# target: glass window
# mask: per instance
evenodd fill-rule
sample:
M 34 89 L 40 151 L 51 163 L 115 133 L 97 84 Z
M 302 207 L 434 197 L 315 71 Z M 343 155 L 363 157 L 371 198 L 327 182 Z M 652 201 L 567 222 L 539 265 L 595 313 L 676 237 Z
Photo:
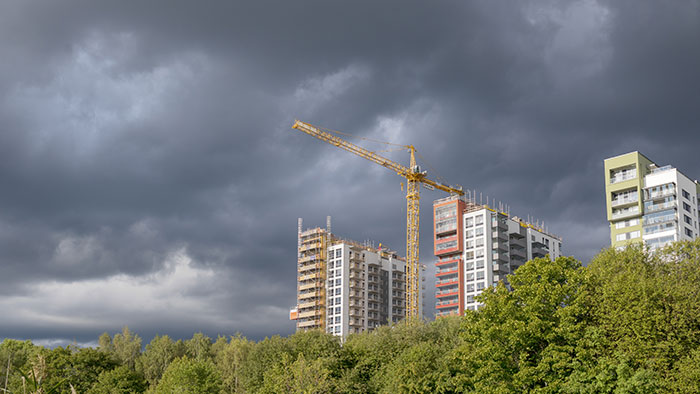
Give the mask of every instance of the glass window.
M 484 234 L 484 230 L 483 227 L 478 227 L 476 228 L 475 229 L 475 236 L 480 236 Z
M 478 282 L 476 285 L 477 292 L 478 291 L 483 290 L 485 287 L 485 283 L 483 282 Z
M 476 262 L 476 268 L 484 268 L 484 260 L 479 260 L 477 261 Z
M 483 224 L 484 220 L 484 216 L 482 215 L 477 215 L 479 216 L 475 216 L 475 225 L 478 225 Z
M 465 220 L 465 227 L 473 227 L 474 223 L 474 218 L 472 217 L 467 217 Z
M 484 271 L 477 271 L 476 275 L 476 279 L 479 280 L 483 280 L 485 276 L 485 275 Z

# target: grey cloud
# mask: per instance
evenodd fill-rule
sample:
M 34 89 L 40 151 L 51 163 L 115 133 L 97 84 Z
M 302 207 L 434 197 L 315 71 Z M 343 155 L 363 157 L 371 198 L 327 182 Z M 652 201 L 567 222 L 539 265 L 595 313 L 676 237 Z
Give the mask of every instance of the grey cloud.
M 39 315 L 63 314 L 78 321 L 104 315 L 103 324 L 48 324 L 21 317 L 0 323 L 0 336 L 93 342 L 102 331 L 116 332 L 125 323 L 146 337 L 160 332 L 183 338 L 200 329 L 210 335 L 240 331 L 254 338 L 293 331 L 284 311 L 294 297 L 296 217 L 303 217 L 308 226 L 325 225 L 325 215 L 332 215 L 334 232 L 349 238 L 375 240 L 404 253 L 405 201 L 398 176 L 289 128 L 295 118 L 354 134 L 417 146 L 430 173 L 509 203 L 514 214 L 535 216 L 564 238 L 564 249 L 585 262 L 609 242 L 604 213 L 602 159 L 637 148 L 659 162 L 674 164 L 692 177 L 700 174 L 695 158 L 700 52 L 696 44 L 700 19 L 696 1 L 679 1 L 670 5 L 647 1 L 530 1 L 525 2 L 487 1 L 425 5 L 419 1 L 331 3 L 323 1 L 192 4 L 188 2 L 102 3 L 83 1 L 52 3 L 9 1 L 0 6 L 0 99 L 0 291 L 4 296 L 25 295 L 47 283 L 83 285 L 124 275 L 136 281 L 166 272 L 172 251 L 186 249 L 193 270 L 213 270 L 222 280 L 192 284 L 184 299 L 203 308 L 201 315 L 183 317 L 186 307 L 153 316 L 134 309 L 45 300 L 33 300 Z M 441 194 L 423 191 L 421 260 L 431 265 L 430 201 Z M 405 151 L 387 155 L 405 163 Z

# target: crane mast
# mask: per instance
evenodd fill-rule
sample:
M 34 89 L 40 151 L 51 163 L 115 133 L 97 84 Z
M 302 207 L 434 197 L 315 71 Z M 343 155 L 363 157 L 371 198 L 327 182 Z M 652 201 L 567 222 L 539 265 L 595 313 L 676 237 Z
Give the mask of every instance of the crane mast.
M 292 127 L 337 147 L 348 151 L 389 169 L 406 179 L 407 183 L 407 193 L 406 197 L 407 205 L 406 248 L 406 318 L 412 318 L 419 317 L 420 289 L 419 238 L 420 192 L 420 183 L 425 184 L 434 189 L 438 189 L 452 194 L 465 195 L 461 188 L 444 185 L 426 178 L 426 172 L 421 172 L 416 162 L 415 156 L 416 148 L 411 145 L 401 145 L 410 152 L 410 166 L 406 167 L 366 149 L 358 146 L 310 124 L 296 120 Z

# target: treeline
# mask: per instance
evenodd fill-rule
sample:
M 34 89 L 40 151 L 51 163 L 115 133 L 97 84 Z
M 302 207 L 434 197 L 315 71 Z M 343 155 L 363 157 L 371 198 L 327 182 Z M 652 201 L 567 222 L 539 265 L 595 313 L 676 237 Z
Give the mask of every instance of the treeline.
M 414 321 L 381 328 L 371 333 L 352 335 L 341 345 L 337 338 L 318 331 L 296 333 L 286 338 L 274 337 L 255 342 L 241 336 L 210 338 L 198 333 L 186 341 L 175 341 L 167 336 L 156 336 L 143 350 L 140 338 L 126 328 L 114 337 L 103 334 L 96 349 L 67 347 L 50 350 L 25 342 L 6 340 L 0 345 L 0 378 L 7 376 L 7 390 L 12 393 L 35 392 L 69 392 L 101 394 L 126 393 L 555 393 L 700 393 L 700 241 L 692 243 L 680 243 L 653 255 L 639 247 L 601 252 L 586 268 L 573 258 L 537 259 L 529 262 L 509 277 L 512 291 L 500 286 L 488 289 L 479 299 L 485 304 L 478 312 L 469 312 L 463 317 L 443 318 L 432 322 Z

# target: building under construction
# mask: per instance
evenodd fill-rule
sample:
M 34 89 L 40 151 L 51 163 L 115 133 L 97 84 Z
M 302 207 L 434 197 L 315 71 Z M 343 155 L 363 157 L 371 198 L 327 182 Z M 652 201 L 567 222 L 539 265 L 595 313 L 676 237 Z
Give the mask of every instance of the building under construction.
M 436 257 L 436 316 L 462 315 L 466 309 L 475 311 L 481 304 L 474 298 L 490 286 L 494 286 L 501 281 L 508 285 L 507 276 L 531 259 L 548 256 L 552 260 L 562 255 L 562 239 L 548 232 L 542 224 L 510 215 L 501 203 L 498 210 L 476 200 L 470 192 L 471 197 L 452 196 L 434 201 L 433 205 L 434 221 L 434 253 Z
M 297 304 L 290 312 L 290 320 L 296 320 L 297 330 L 318 329 L 340 336 L 371 330 L 378 326 L 397 322 L 406 317 L 406 261 L 394 252 L 368 241 L 361 243 L 336 237 L 330 230 L 330 217 L 325 229 L 320 227 L 302 230 L 302 219 L 298 224 Z

